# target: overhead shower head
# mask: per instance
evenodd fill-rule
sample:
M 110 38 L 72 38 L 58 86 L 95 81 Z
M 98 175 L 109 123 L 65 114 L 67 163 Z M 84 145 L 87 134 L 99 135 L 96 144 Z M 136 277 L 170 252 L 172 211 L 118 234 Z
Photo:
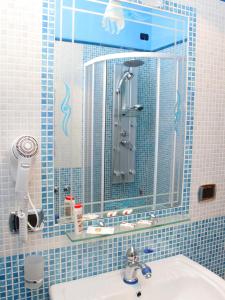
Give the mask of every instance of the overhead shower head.
M 144 63 L 144 61 L 136 59 L 132 59 L 128 61 L 125 61 L 123 64 L 127 67 L 131 68 L 132 67 L 138 67 L 143 65 Z

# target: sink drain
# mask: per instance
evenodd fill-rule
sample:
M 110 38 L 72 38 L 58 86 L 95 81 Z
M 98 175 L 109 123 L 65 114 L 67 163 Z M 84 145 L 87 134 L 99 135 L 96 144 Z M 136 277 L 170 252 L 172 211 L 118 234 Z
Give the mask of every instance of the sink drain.
M 138 291 L 136 294 L 138 298 L 141 297 L 142 294 L 141 291 Z

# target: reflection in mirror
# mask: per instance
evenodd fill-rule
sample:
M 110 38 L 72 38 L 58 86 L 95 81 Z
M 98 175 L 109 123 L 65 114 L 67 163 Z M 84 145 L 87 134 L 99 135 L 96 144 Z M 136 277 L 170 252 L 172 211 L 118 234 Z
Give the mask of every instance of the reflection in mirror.
M 84 174 L 83 187 L 86 212 L 99 212 L 111 210 L 118 210 L 130 207 L 144 211 L 147 206 L 149 210 L 178 206 L 181 202 L 183 166 L 184 132 L 184 88 L 183 81 L 184 62 L 180 57 L 176 57 L 154 54 L 147 52 L 132 52 L 99 57 L 97 63 L 94 59 L 85 64 L 85 73 L 84 122 L 85 126 L 84 137 L 84 161 L 83 170 Z
M 54 159 L 55 171 L 55 201 L 56 217 L 62 218 L 69 213 L 65 213 L 67 204 L 66 196 L 70 195 L 76 198 L 76 202 L 82 202 L 81 192 L 82 188 L 81 173 L 82 175 L 82 109 L 83 87 L 83 63 L 82 59 L 83 55 L 83 49 L 82 45 L 56 42 L 55 47 L 55 117 L 55 122 L 54 126 L 55 130 L 55 155 Z
M 123 13 L 125 17 L 125 25 L 117 35 L 106 31 L 102 21 L 106 6 L 106 1 L 76 1 L 76 8 L 61 7 L 57 1 L 56 17 L 57 21 L 55 51 L 55 192 L 55 214 L 57 218 L 70 220 L 69 196 L 74 197 L 76 202 L 84 202 L 84 213 L 102 213 L 113 210 L 122 211 L 127 208 L 131 208 L 138 212 L 181 206 L 182 199 L 183 163 L 185 128 L 186 64 L 185 57 L 187 49 L 187 22 L 186 18 L 160 10 L 129 3 L 123 4 Z M 77 26 L 70 30 L 73 18 Z M 90 26 L 82 26 L 84 20 Z M 93 30 L 87 32 L 88 28 Z M 90 12 L 100 12 L 95 14 Z

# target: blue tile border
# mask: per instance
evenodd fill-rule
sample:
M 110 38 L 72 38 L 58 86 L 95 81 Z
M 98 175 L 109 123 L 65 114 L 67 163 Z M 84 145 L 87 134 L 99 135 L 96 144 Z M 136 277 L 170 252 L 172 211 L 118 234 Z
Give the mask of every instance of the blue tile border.
M 53 159 L 54 155 L 54 85 L 54 29 L 55 11 L 54 13 L 55 4 L 55 0 L 43 0 L 42 13 L 42 73 L 41 84 L 42 88 L 41 93 L 41 134 L 42 138 L 41 151 L 42 181 L 42 206 L 45 216 L 45 227 L 43 231 L 43 237 L 51 237 L 55 221 L 54 218 L 54 163 Z
M 49 286 L 53 284 L 74 280 L 107 272 L 123 268 L 125 263 L 124 258 L 126 251 L 130 245 L 135 245 L 140 254 L 140 259 L 146 262 L 152 261 L 180 254 L 184 255 L 206 267 L 223 278 L 224 273 L 225 259 L 224 243 L 225 235 L 225 217 L 219 217 L 210 219 L 152 230 L 146 233 L 132 234 L 117 238 L 73 245 L 59 248 L 51 248 L 44 250 L 4 257 L 0 257 L 0 300 L 18 299 L 23 300 L 27 299 L 49 300 Z M 38 254 L 43 256 L 45 261 L 44 284 L 40 289 L 32 291 L 25 288 L 24 283 L 24 276 L 23 269 L 25 256 Z M 144 254 L 142 250 L 147 247 L 153 248 L 154 252 L 150 254 Z

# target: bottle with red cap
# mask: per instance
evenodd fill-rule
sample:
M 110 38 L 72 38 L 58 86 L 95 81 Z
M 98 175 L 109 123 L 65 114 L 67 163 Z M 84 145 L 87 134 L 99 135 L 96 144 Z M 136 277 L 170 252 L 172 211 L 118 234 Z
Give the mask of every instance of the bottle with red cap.
M 81 203 L 77 203 L 74 205 L 73 214 L 74 219 L 75 233 L 77 234 L 81 234 L 83 231 L 83 205 Z
M 70 195 L 69 195 L 65 196 L 64 204 L 65 216 L 66 217 L 71 217 L 72 215 L 73 208 L 74 202 L 74 197 Z

